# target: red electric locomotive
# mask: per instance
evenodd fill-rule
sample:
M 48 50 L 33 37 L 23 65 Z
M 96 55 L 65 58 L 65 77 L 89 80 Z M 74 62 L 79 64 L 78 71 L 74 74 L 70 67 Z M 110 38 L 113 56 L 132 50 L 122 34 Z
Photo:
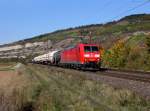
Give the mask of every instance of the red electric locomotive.
M 99 64 L 101 60 L 98 46 L 94 44 L 85 44 L 81 43 L 73 47 L 68 48 L 62 51 L 61 50 L 60 57 L 60 64 L 64 65 L 68 67 L 81 68 L 99 68 L 99 67 L 98 63 Z

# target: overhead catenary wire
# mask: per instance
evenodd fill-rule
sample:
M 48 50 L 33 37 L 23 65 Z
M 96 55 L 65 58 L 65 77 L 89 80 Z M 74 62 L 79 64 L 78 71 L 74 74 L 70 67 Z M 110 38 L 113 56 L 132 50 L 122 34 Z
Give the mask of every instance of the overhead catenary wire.
M 150 0 L 146 0 L 146 1 L 134 7 L 123 12 L 117 15 L 110 20 L 113 20 L 119 17 L 124 14 L 134 10 L 147 4 L 150 3 Z
M 105 8 L 112 4 L 114 2 L 111 0 L 106 1 L 103 5 L 100 5 L 102 6 L 98 8 L 102 9 L 97 12 L 102 14 L 103 13 Z
M 103 9 L 110 5 L 110 4 L 114 1 L 110 0 L 104 4 L 102 8 Z

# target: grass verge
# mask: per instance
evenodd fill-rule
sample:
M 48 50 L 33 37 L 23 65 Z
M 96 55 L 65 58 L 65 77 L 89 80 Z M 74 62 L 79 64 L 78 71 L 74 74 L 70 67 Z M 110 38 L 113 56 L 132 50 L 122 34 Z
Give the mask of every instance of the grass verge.
M 31 65 L 23 66 L 16 70 L 19 72 L 18 79 L 17 77 L 15 81 L 19 82 L 19 86 L 16 86 L 8 92 L 8 90 L 0 90 L 0 108 L 4 111 L 60 111 L 148 111 L 150 108 L 150 102 L 145 100 L 133 93 L 128 90 L 124 89 L 116 89 L 100 82 L 87 79 L 83 75 L 77 74 L 75 73 L 77 72 L 72 72 L 65 69 L 50 67 L 38 65 Z

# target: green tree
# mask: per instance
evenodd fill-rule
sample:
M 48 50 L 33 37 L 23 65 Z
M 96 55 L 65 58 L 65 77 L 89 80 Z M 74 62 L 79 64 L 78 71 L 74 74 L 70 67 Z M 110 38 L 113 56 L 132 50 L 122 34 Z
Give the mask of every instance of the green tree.
M 103 60 L 104 58 L 104 64 L 106 64 L 106 66 L 113 67 L 119 67 L 117 68 L 121 67 L 125 67 L 127 61 L 127 57 L 130 51 L 130 48 L 126 47 L 125 42 L 124 40 L 121 40 L 117 42 L 110 50 L 105 52 L 104 56 Z

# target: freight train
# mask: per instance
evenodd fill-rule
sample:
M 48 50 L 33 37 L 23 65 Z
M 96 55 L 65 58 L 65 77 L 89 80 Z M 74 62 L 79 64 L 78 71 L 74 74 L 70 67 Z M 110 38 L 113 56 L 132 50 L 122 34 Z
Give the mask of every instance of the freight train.
M 32 60 L 34 63 L 47 64 L 59 66 L 73 68 L 81 69 L 86 68 L 94 68 L 98 69 L 100 68 L 101 58 L 101 54 L 99 53 L 99 49 L 98 45 L 94 44 L 86 44 L 80 43 L 76 45 L 65 49 L 61 50 L 50 51 L 49 53 L 36 57 Z

